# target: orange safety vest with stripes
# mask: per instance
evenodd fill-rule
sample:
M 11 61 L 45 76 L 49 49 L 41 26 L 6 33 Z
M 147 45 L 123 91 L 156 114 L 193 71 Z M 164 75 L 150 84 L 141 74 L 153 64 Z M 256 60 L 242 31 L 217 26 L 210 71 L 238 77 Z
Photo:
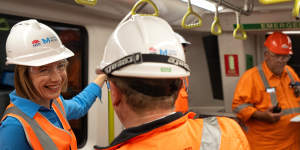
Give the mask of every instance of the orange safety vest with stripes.
M 238 82 L 233 99 L 232 108 L 233 112 L 237 113 L 237 117 L 245 124 L 245 132 L 252 149 L 257 150 L 300 150 L 300 123 L 295 123 L 290 121 L 293 117 L 300 114 L 300 97 L 296 97 L 294 94 L 294 89 L 289 86 L 291 82 L 299 82 L 299 79 L 297 75 L 290 66 L 286 65 L 280 77 L 274 75 L 265 62 L 245 72 Z M 270 107 L 278 105 L 281 107 L 281 116 L 279 121 L 272 124 L 258 120 L 251 119 L 251 117 L 255 111 L 267 111 Z
M 180 112 L 185 113 L 187 112 L 189 108 L 188 99 L 188 92 L 187 94 L 188 88 L 188 78 L 186 77 L 184 78 L 182 78 L 183 84 L 183 85 L 178 94 L 178 96 L 175 102 L 175 106 L 174 104 L 175 110 L 176 112 Z
M 66 116 L 62 102 L 58 97 L 55 101 L 54 99 L 52 106 L 58 117 L 64 129 L 59 128 L 54 125 L 44 116 L 38 112 L 34 115 L 33 120 L 24 113 L 12 103 L 9 104 L 7 108 L 1 121 L 5 119 L 8 116 L 13 117 L 20 121 L 24 129 L 28 143 L 29 143 L 33 150 L 77 150 L 77 145 L 76 138 L 66 118 Z
M 194 119 L 195 113 L 190 112 L 185 115 L 178 113 L 174 114 L 152 122 L 137 127 L 125 129 L 112 143 L 110 147 L 104 147 L 94 146 L 95 150 L 167 150 L 249 150 L 250 148 L 247 139 L 239 125 L 234 120 L 224 117 L 216 117 L 200 118 Z

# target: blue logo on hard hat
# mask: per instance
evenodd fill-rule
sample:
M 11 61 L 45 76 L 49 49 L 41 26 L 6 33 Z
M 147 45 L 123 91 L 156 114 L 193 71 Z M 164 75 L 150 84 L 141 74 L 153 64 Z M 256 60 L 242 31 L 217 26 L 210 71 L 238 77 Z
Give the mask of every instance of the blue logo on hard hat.
M 176 50 L 172 50 L 164 49 L 166 50 L 160 49 L 160 55 L 171 56 L 176 56 L 177 54 Z
M 49 37 L 43 38 L 41 39 L 42 42 L 39 41 L 41 40 L 34 40 L 32 42 L 33 47 L 36 47 L 41 45 L 42 44 L 51 44 L 49 43 L 57 41 L 57 39 L 54 35 L 53 37 Z

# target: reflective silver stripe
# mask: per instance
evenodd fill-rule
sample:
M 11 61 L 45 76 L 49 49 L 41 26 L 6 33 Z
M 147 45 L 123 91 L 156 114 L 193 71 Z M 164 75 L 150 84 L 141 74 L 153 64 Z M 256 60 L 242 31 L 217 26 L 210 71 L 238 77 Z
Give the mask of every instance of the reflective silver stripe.
M 63 116 L 67 121 L 66 115 L 61 106 L 58 102 L 58 99 L 60 98 L 58 98 L 53 101 L 56 106 L 57 106 L 59 110 L 63 115 Z
M 264 84 L 264 86 L 266 89 L 271 87 L 270 86 L 267 79 L 266 78 L 266 77 L 262 69 L 262 67 L 260 63 L 257 67 L 262 80 Z M 276 106 L 278 102 L 276 94 L 276 92 L 271 92 L 273 93 L 269 93 L 271 98 L 271 102 L 273 106 Z
M 249 107 L 247 106 L 252 106 L 253 108 L 253 105 L 248 103 L 243 103 L 245 104 L 242 104 L 237 107 L 233 110 L 233 112 L 238 113 L 244 108 Z
M 296 113 L 300 113 L 300 107 L 295 107 L 297 108 L 293 108 L 283 109 L 282 112 L 283 115 L 287 115 Z
M 287 67 L 286 69 L 287 73 L 290 79 L 292 84 L 296 83 L 295 82 L 295 81 L 288 69 Z
M 11 107 L 6 109 L 1 117 L 1 120 L 3 116 L 4 117 L 7 113 L 8 115 L 8 112 L 13 108 Z
M 183 80 L 183 81 L 185 85 L 185 89 L 187 93 L 188 91 L 188 87 L 187 82 L 185 77 Z
M 221 133 L 217 118 L 215 117 L 207 117 L 209 118 L 204 118 L 203 121 L 203 123 L 202 137 L 201 141 L 200 150 L 219 150 L 221 142 Z
M 17 115 L 23 118 L 30 126 L 34 132 L 40 143 L 44 149 L 45 150 L 58 150 L 58 149 L 55 144 L 49 136 L 43 130 L 35 120 L 29 117 L 19 109 L 15 106 L 10 108 L 4 113 L 9 114 L 9 113 Z M 27 140 L 29 143 L 31 142 L 28 137 L 28 134 L 23 126 L 25 134 L 26 134 Z

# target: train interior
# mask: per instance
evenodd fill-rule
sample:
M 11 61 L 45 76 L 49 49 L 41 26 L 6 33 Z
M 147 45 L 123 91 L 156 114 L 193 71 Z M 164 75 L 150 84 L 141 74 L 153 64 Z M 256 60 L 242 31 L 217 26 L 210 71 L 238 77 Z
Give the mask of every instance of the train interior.
M 172 26 L 175 32 L 179 33 L 187 40 L 192 43 L 186 50 L 186 62 L 191 66 L 191 75 L 189 79 L 189 109 L 200 115 L 220 115 L 235 118 L 231 106 L 234 90 L 240 76 L 248 69 L 255 66 L 263 61 L 264 41 L 267 35 L 274 31 L 283 31 L 290 35 L 293 43 L 294 54 L 288 63 L 300 76 L 300 54 L 298 50 L 300 46 L 300 23 L 297 19 L 299 14 L 299 5 L 298 0 L 209 0 L 84 0 L 33 0 L 29 1 L 21 0 L 0 0 L 0 115 L 9 103 L 9 94 L 14 88 L 13 80 L 14 74 L 14 66 L 5 64 L 6 59 L 5 44 L 10 28 L 19 21 L 32 18 L 40 21 L 48 25 L 56 31 L 65 46 L 74 51 L 75 57 L 70 58 L 69 77 L 69 86 L 67 91 L 62 95 L 67 99 L 77 94 L 96 77 L 95 70 L 100 64 L 106 43 L 111 34 L 120 21 L 129 17 L 134 12 L 138 14 L 151 14 L 156 12 Z M 97 100 L 86 116 L 78 120 L 71 120 L 71 125 L 75 132 L 79 148 L 85 150 L 92 149 L 93 145 L 108 146 L 111 137 L 117 136 L 123 128 L 117 117 L 110 113 L 106 86 L 103 86 L 102 101 Z M 200 3 L 203 1 L 209 4 Z

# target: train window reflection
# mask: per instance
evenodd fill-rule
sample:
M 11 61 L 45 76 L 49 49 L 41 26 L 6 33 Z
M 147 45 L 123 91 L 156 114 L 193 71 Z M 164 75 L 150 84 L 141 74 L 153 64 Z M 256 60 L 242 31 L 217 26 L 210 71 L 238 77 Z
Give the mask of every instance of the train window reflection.
M 70 99 L 81 91 L 87 84 L 87 64 L 88 60 L 87 59 L 88 37 L 87 32 L 85 28 L 81 26 L 60 23 L 41 20 L 36 18 L 38 21 L 43 23 L 54 29 L 59 36 L 63 44 L 68 48 L 74 52 L 75 56 L 68 59 L 69 63 L 67 71 L 68 75 L 68 87 L 67 91 L 62 94 L 65 99 Z M 8 95 L 14 88 L 14 65 L 5 65 L 6 56 L 5 47 L 6 39 L 10 31 L 5 28 L 2 28 L 2 25 L 0 21 L 0 86 L 0 118 L 4 110 L 9 103 L 9 99 Z M 85 145 L 87 138 L 87 115 L 77 120 L 71 120 L 70 124 L 75 134 L 79 149 Z M 30 19 L 25 17 L 0 14 L 0 20 L 5 20 L 5 27 L 12 27 L 16 23 L 23 20 Z

